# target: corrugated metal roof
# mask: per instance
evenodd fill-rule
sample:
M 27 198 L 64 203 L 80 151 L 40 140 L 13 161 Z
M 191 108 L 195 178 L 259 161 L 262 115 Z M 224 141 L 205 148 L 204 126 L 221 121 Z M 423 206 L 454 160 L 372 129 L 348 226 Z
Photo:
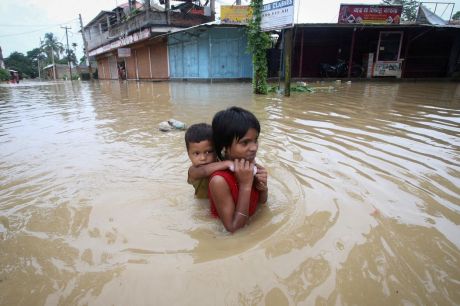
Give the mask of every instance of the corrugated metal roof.
M 460 29 L 460 25 L 447 24 L 445 25 L 426 24 L 414 23 L 388 24 L 349 24 L 327 23 L 303 23 L 299 24 L 295 24 L 294 27 L 311 27 L 311 28 L 315 27 L 336 28 L 382 28 L 389 29 L 412 28 L 437 27 L 456 28 Z
M 116 13 L 112 11 L 107 11 L 103 10 L 95 17 L 85 26 L 83 27 L 86 28 L 88 27 L 100 19 L 100 17 L 101 17 L 105 15 L 116 15 Z
M 444 20 L 426 7 L 422 4 L 421 3 L 417 16 L 417 22 L 426 24 L 435 25 L 446 25 L 449 23 L 448 22 Z

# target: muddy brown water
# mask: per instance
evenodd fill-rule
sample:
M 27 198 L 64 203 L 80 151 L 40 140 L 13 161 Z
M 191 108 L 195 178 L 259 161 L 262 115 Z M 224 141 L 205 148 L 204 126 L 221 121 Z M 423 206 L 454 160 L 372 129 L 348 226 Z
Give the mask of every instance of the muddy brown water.
M 96 82 L 25 82 L 15 85 L 0 85 L 0 305 L 452 305 L 460 303 L 460 87 L 457 83 L 314 83 L 315 93 L 293 93 L 289 99 L 277 94 L 254 96 L 249 83 L 141 83 L 100 81 Z M 189 124 L 202 121 L 210 122 L 214 113 L 231 105 L 237 105 L 253 111 L 261 122 L 260 148 L 256 159 L 269 170 L 269 201 L 251 220 L 249 226 L 230 236 L 218 221 L 210 217 L 207 201 L 193 199 L 193 188 L 186 183 L 187 160 L 182 131 L 160 132 L 157 124 L 172 117 Z

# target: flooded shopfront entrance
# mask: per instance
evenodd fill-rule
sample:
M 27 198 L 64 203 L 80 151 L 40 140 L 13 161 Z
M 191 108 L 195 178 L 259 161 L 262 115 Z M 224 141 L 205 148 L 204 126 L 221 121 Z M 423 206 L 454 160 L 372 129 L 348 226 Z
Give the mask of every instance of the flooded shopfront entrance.
M 456 83 L 394 83 L 312 84 L 317 90 L 313 93 L 295 93 L 289 98 L 274 94 L 263 96 L 252 95 L 250 83 L 168 83 L 101 81 L 97 82 L 28 83 L 0 85 L 0 305 L 402 305 L 453 305 L 460 301 L 460 85 Z M 193 199 L 193 187 L 185 182 L 189 163 L 185 148 L 183 131 L 160 132 L 158 128 L 160 122 L 173 118 L 187 123 L 210 122 L 214 113 L 232 105 L 238 105 L 254 112 L 261 122 L 260 146 L 257 159 L 269 171 L 269 201 L 251 220 L 250 225 L 230 236 L 210 214 L 207 201 Z

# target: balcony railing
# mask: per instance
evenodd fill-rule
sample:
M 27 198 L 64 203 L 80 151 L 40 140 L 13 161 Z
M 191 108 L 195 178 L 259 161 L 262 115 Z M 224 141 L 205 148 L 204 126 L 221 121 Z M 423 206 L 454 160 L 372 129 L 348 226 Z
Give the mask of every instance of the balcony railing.
M 126 36 L 136 31 L 154 26 L 157 27 L 189 27 L 204 23 L 211 21 L 211 17 L 202 15 L 192 14 L 187 14 L 176 12 L 169 12 L 169 19 L 167 13 L 151 10 L 149 11 L 141 11 L 136 14 L 122 20 L 119 23 L 109 26 L 107 30 L 101 33 L 98 29 L 92 29 L 90 36 L 85 29 L 85 34 L 88 45 L 88 50 L 92 50 L 105 45 L 124 36 Z

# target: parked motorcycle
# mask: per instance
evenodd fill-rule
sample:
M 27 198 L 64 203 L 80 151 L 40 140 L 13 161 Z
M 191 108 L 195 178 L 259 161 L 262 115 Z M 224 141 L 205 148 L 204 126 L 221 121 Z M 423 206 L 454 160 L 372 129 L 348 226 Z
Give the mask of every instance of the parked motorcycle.
M 329 64 L 325 63 L 320 63 L 320 73 L 321 77 L 348 77 L 348 64 L 345 60 L 338 59 L 336 64 L 334 65 Z M 351 77 L 359 77 L 363 76 L 364 70 L 361 66 L 357 64 L 353 64 L 351 68 Z

